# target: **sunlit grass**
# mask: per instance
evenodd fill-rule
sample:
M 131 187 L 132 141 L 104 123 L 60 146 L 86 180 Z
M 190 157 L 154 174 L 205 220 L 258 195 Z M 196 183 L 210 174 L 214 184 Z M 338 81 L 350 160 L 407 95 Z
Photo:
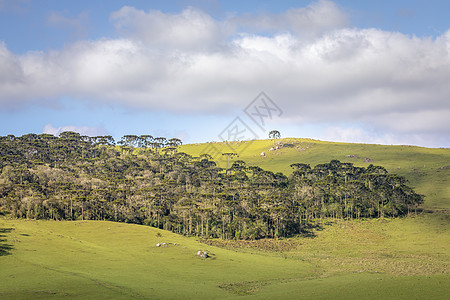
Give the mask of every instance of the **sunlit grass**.
M 233 248 L 225 249 L 199 243 L 195 240 L 146 226 L 98 221 L 79 221 L 69 222 L 13 220 L 0 219 L 0 228 L 15 228 L 4 236 L 13 247 L 12 254 L 0 257 L 0 299 L 93 298 L 105 299 L 118 298 L 159 298 L 202 299 L 244 297 L 270 298 L 275 297 L 287 298 L 313 295 L 317 298 L 346 298 L 351 295 L 364 298 L 365 292 L 372 298 L 395 287 L 398 298 L 406 298 L 414 293 L 418 297 L 445 298 L 449 291 L 450 281 L 450 224 L 448 215 L 433 213 L 412 218 L 361 220 L 346 221 L 340 220 L 327 220 L 314 238 L 294 238 L 280 241 L 289 247 L 270 250 L 256 247 Z M 197 250 L 206 250 L 213 254 L 211 258 L 203 259 L 196 256 Z M 158 242 L 168 243 L 168 247 L 155 247 Z
M 0 299 L 28 299 L 42 296 L 44 298 L 51 296 L 77 298 L 84 298 L 88 295 L 103 298 L 158 298 L 201 299 L 227 297 L 231 294 L 224 287 L 234 283 L 249 281 L 265 282 L 282 278 L 307 278 L 314 272 L 314 266 L 305 262 L 291 262 L 279 257 L 270 257 L 227 250 L 202 244 L 193 239 L 145 226 L 109 222 L 95 221 L 57 222 L 51 221 L 1 220 L 0 227 L 14 228 L 7 238 L 13 246 L 12 255 L 1 257 L 0 282 Z M 213 254 L 211 258 L 203 259 L 196 256 L 197 250 L 206 250 Z M 168 247 L 155 247 L 158 242 L 168 243 Z

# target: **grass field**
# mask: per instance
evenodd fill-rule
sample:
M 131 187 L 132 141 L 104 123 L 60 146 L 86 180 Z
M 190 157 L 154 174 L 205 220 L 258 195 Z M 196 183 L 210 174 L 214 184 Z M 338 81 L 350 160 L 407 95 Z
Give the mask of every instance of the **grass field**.
M 361 220 L 350 221 L 329 219 L 318 223 L 313 237 L 297 237 L 279 240 L 239 241 L 208 240 L 203 242 L 146 226 L 100 221 L 54 221 L 12 220 L 0 216 L 0 299 L 227 299 L 236 298 L 275 299 L 447 299 L 450 294 L 450 170 L 444 167 L 450 164 L 450 150 L 413 147 L 331 143 L 303 139 L 283 139 L 295 147 L 272 151 L 267 150 L 273 145 L 272 141 L 243 142 L 232 145 L 241 159 L 269 170 L 290 174 L 290 163 L 303 162 L 313 165 L 336 159 L 365 167 L 364 157 L 372 159 L 374 164 L 385 166 L 390 172 L 406 176 L 419 192 L 426 195 L 425 207 L 427 212 L 406 218 Z M 227 162 L 220 152 L 230 152 L 229 145 L 213 144 L 220 166 L 226 167 Z M 196 155 L 201 154 L 208 145 L 184 145 L 181 151 Z M 197 250 L 206 250 L 213 255 L 206 259 L 196 256 Z M 155 247 L 160 242 L 168 243 L 168 247 Z M 346 155 L 353 155 L 360 158 L 350 158 Z M 264 150 L 266 157 L 259 157 Z
M 332 298 L 336 299 L 363 298 L 384 298 L 409 299 L 413 298 L 446 299 L 450 291 L 450 232 L 448 215 L 435 213 L 412 218 L 363 221 L 328 221 L 314 238 L 294 238 L 289 241 L 290 248 L 269 251 L 261 247 L 229 245 L 221 248 L 200 243 L 192 238 L 188 238 L 145 226 L 99 221 L 77 221 L 71 222 L 12 220 L 0 219 L 0 228 L 13 228 L 9 233 L 4 233 L 4 243 L 12 246 L 11 254 L 0 256 L 0 298 L 4 299 L 123 298 L 177 298 L 181 299 L 260 298 Z M 203 259 L 196 256 L 197 250 L 207 250 L 213 254 L 211 258 Z M 170 243 L 168 247 L 155 247 L 158 242 Z

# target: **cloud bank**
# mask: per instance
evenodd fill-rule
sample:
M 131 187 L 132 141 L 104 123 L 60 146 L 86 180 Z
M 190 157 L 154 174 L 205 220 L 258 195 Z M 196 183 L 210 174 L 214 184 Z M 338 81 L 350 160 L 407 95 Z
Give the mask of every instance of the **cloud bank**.
M 75 126 L 71 125 L 67 126 L 55 127 L 51 124 L 47 124 L 43 129 L 43 133 L 50 134 L 57 136 L 61 133 L 67 131 L 77 132 L 78 133 L 82 135 L 89 136 L 99 136 L 106 135 L 108 134 L 105 128 L 99 127 L 79 126 Z
M 58 51 L 31 52 L 21 55 L 13 54 L 4 43 L 0 43 L 0 103 L 4 108 L 17 109 L 30 103 L 51 103 L 64 96 L 104 103 L 119 103 L 133 108 L 183 113 L 224 113 L 242 108 L 263 90 L 271 96 L 284 111 L 284 122 L 295 124 L 316 123 L 357 123 L 376 131 L 388 133 L 390 138 L 380 138 L 381 142 L 395 141 L 397 136 L 409 137 L 405 142 L 436 146 L 450 140 L 450 121 L 450 30 L 436 38 L 409 36 L 400 33 L 369 29 L 350 28 L 345 12 L 331 1 L 318 1 L 307 7 L 288 10 L 284 13 L 232 16 L 220 21 L 195 8 L 188 8 L 177 14 L 139 10 L 132 7 L 124 7 L 110 15 L 119 37 L 75 42 Z M 347 134 L 332 125 L 326 134 L 335 136 Z M 365 135 L 357 130 L 349 135 L 356 139 Z

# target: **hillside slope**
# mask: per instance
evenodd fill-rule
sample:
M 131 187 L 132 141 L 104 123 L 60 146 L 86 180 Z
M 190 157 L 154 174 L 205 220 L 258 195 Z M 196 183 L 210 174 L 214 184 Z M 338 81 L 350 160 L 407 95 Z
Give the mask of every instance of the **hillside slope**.
M 157 298 L 199 299 L 224 298 L 232 295 L 222 286 L 251 280 L 264 282 L 282 278 L 287 280 L 311 277 L 315 270 L 313 265 L 300 261 L 288 261 L 279 257 L 270 257 L 226 250 L 201 244 L 194 240 L 152 227 L 102 221 L 80 221 L 66 222 L 17 220 L 11 221 L 0 219 L 0 228 L 14 228 L 6 237 L 13 246 L 12 255 L 0 256 L 0 299 L 75 298 L 100 298 L 104 299 Z M 198 250 L 205 250 L 213 254 L 212 258 L 204 259 L 196 256 Z M 168 243 L 167 247 L 155 247 L 158 242 Z
M 41 221 L 0 219 L 3 244 L 11 245 L 10 255 L 0 255 L 0 299 L 129 299 L 134 298 L 157 299 L 218 299 L 245 298 L 270 299 L 276 298 L 353 299 L 380 299 L 388 295 L 392 299 L 410 299 L 414 298 L 443 299 L 450 293 L 449 256 L 449 218 L 435 213 L 426 217 L 386 220 L 386 222 L 342 221 L 317 232 L 316 238 L 297 238 L 283 241 L 291 246 L 286 249 L 266 251 L 252 247 L 226 249 L 202 244 L 194 240 L 165 231 L 145 226 L 101 221 Z M 203 259 L 195 255 L 198 250 L 207 250 L 212 254 L 212 258 Z M 158 242 L 170 243 L 167 247 L 155 247 Z M 268 240 L 267 243 L 275 243 L 279 246 L 281 241 Z
M 289 164 L 296 163 L 305 163 L 313 165 L 328 162 L 334 159 L 344 162 L 350 162 L 357 166 L 366 166 L 371 164 L 383 166 L 390 172 L 406 177 L 410 185 L 415 188 L 417 192 L 425 195 L 424 207 L 428 209 L 441 210 L 450 210 L 450 149 L 439 149 L 410 146 L 394 146 L 329 142 L 308 139 L 284 138 L 276 141 L 268 140 L 261 140 L 227 143 L 190 144 L 181 146 L 179 150 L 195 156 L 205 153 L 211 154 L 221 167 L 227 167 L 227 158 L 221 153 L 232 152 L 238 153 L 239 157 L 233 160 L 240 159 L 245 161 L 250 165 L 257 165 L 265 169 L 277 172 L 281 172 L 287 175 L 293 172 Z M 286 145 L 278 150 L 270 151 L 278 143 Z M 263 151 L 266 156 L 260 156 Z

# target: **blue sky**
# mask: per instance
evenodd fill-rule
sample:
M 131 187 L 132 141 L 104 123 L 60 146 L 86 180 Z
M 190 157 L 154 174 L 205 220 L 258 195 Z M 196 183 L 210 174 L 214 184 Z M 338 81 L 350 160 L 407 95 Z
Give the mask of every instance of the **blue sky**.
M 220 140 L 219 134 L 238 116 L 263 139 L 271 129 L 279 129 L 283 136 L 306 137 L 339 141 L 390 144 L 409 144 L 434 147 L 450 147 L 450 90 L 447 86 L 450 78 L 450 37 L 448 17 L 450 1 L 148 1 L 64 1 L 0 0 L 0 135 L 14 134 L 18 136 L 32 132 L 57 134 L 67 129 L 90 135 L 112 135 L 117 139 L 126 134 L 148 134 L 179 138 L 188 143 Z M 264 128 L 257 127 L 244 111 L 261 91 L 265 92 L 283 112 L 279 117 L 268 119 Z

